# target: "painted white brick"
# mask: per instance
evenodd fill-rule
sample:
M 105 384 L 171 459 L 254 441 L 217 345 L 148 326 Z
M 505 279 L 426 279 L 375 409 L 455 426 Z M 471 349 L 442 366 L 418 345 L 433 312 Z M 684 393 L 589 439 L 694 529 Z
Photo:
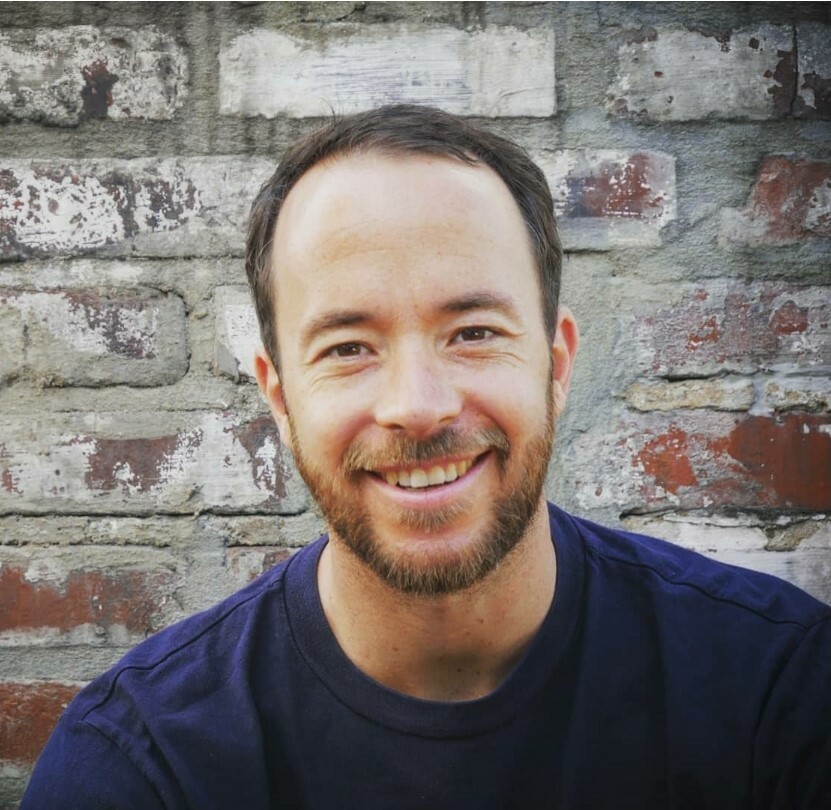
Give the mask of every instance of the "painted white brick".
M 0 513 L 141 515 L 153 513 L 192 514 L 204 511 L 296 513 L 308 508 L 308 495 L 287 451 L 282 447 L 271 417 L 265 415 L 249 420 L 227 412 L 105 413 L 60 414 L 31 417 L 4 417 L 0 423 Z
M 30 120 L 55 125 L 72 126 L 88 118 L 137 119 L 170 119 L 182 105 L 187 93 L 188 67 L 186 54 L 172 36 L 159 32 L 153 25 L 135 29 L 110 27 L 70 26 L 65 28 L 7 29 L 0 33 L 0 120 Z
M 126 384 L 139 386 L 171 384 L 181 378 L 188 369 L 184 304 L 179 297 L 146 290 L 110 291 L 106 294 L 88 290 L 35 292 L 0 289 L 0 305 L 6 313 L 16 313 L 18 317 L 6 329 L 0 318 L 0 341 L 5 345 L 20 345 L 12 358 L 15 376 L 27 372 L 43 382 L 77 385 Z
M 609 89 L 608 107 L 612 112 L 657 121 L 682 121 L 708 118 L 761 120 L 786 115 L 790 112 L 794 59 L 793 32 L 790 26 L 761 25 L 734 31 L 728 38 L 718 38 L 679 27 L 668 27 L 637 36 L 619 47 L 617 80 Z
M 255 351 L 261 344 L 255 310 L 248 291 L 231 287 L 221 287 L 216 290 L 214 298 L 215 310 L 215 345 L 214 358 L 216 370 L 235 379 L 242 377 L 254 379 L 253 357 Z
M 472 31 L 416 24 L 382 24 L 360 27 L 344 24 L 309 30 L 306 36 L 261 29 L 236 36 L 220 52 L 220 112 L 225 115 L 311 117 L 328 115 L 330 111 L 353 112 L 386 103 L 405 102 L 432 104 L 456 114 L 496 117 L 505 116 L 547 117 L 556 113 L 554 35 L 550 29 L 522 30 L 508 26 Z
M 831 289 L 819 286 L 807 287 L 775 282 L 742 283 L 732 279 L 712 279 L 696 284 L 684 284 L 644 289 L 639 310 L 621 312 L 614 357 L 628 368 L 661 377 L 713 377 L 725 374 L 751 374 L 759 372 L 820 373 L 831 363 Z
M 210 256 L 242 253 L 249 207 L 259 188 L 275 169 L 273 160 L 220 156 L 102 161 L 81 160 L 69 163 L 56 160 L 31 163 L 17 160 L 0 161 L 0 258 L 20 258 L 100 252 L 112 256 Z

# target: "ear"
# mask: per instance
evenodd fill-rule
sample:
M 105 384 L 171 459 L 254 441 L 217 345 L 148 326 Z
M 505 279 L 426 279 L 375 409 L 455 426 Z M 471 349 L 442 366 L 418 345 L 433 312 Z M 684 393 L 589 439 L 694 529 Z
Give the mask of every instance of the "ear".
M 579 331 L 575 318 L 567 307 L 561 306 L 558 310 L 558 321 L 554 340 L 552 344 L 552 363 L 553 391 L 555 414 L 559 415 L 564 409 L 569 388 L 574 362 L 579 344 Z
M 259 387 L 267 402 L 278 429 L 282 443 L 293 451 L 293 439 L 282 386 L 277 372 L 268 354 L 262 346 L 256 350 L 254 357 L 254 370 Z

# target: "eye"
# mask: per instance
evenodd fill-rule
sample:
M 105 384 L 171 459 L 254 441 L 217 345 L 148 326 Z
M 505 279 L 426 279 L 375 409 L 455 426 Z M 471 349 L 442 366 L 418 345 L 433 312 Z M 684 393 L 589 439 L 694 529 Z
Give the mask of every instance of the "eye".
M 462 329 L 458 332 L 455 340 L 458 342 L 475 342 L 482 341 L 494 336 L 495 332 L 488 328 L 475 326 Z
M 332 347 L 327 353 L 327 355 L 339 358 L 346 358 L 357 357 L 365 352 L 365 348 L 362 344 L 356 343 L 345 343 Z

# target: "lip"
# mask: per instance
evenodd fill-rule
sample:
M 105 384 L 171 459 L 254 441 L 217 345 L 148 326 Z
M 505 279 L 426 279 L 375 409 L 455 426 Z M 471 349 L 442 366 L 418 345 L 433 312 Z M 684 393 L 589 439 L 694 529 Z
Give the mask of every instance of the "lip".
M 404 488 L 390 484 L 376 473 L 366 473 L 367 480 L 385 496 L 402 508 L 427 510 L 444 506 L 457 500 L 476 484 L 490 462 L 493 452 L 489 450 L 477 457 L 468 471 L 461 477 L 452 482 L 438 486 L 415 489 Z

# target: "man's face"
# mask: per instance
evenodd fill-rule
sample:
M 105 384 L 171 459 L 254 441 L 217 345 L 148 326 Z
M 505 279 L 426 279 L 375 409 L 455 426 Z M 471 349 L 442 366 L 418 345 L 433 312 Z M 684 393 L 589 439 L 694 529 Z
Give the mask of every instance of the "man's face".
M 277 294 L 276 324 L 281 358 L 280 380 L 271 366 L 259 376 L 286 443 L 292 448 L 300 470 L 328 523 L 333 542 L 343 544 L 390 584 L 407 592 L 432 595 L 454 591 L 480 581 L 520 541 L 531 519 L 544 509 L 542 489 L 553 436 L 551 348 L 545 334 L 537 273 L 522 218 L 507 188 L 492 170 L 428 156 L 387 157 L 373 154 L 343 158 L 314 167 L 290 192 L 278 221 L 272 257 Z

